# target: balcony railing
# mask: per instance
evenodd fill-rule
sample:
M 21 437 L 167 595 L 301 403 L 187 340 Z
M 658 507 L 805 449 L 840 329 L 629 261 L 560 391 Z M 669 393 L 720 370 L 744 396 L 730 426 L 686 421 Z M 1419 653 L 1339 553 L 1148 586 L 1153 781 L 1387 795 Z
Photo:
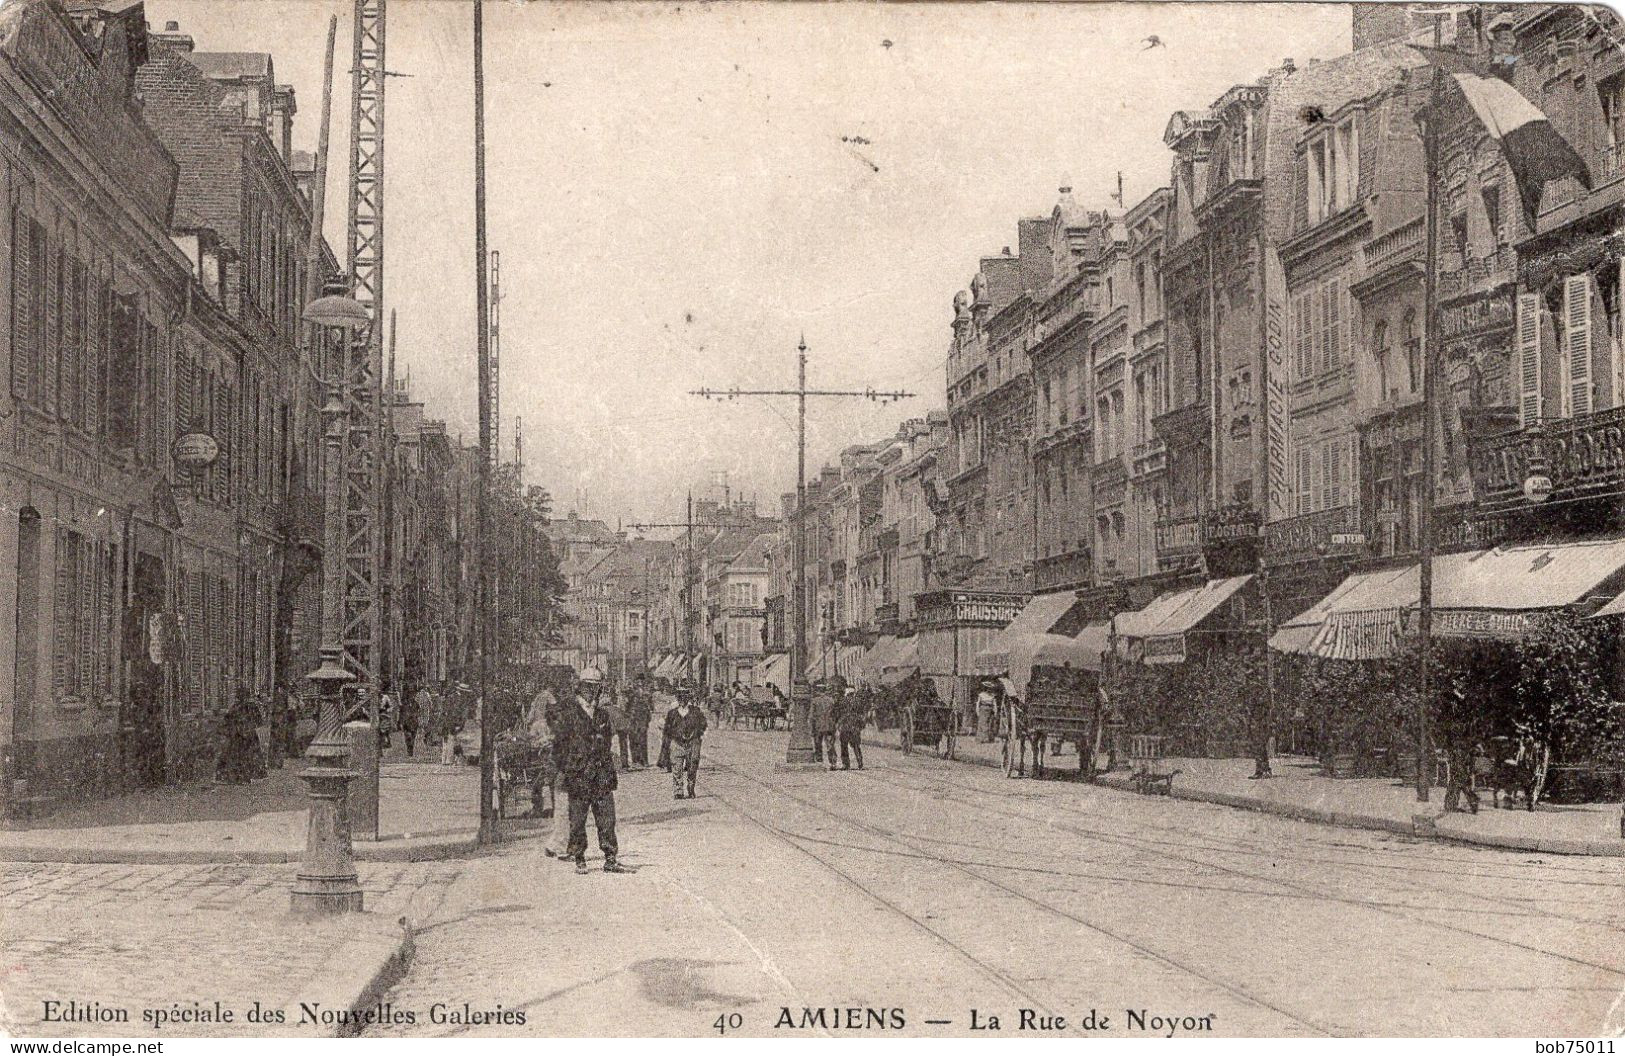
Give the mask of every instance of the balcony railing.
M 1509 433 L 1476 442 L 1468 437 L 1469 462 L 1477 495 L 1484 506 L 1523 505 L 1525 480 L 1540 474 L 1550 479 L 1552 501 L 1611 495 L 1625 487 L 1625 408 L 1616 408 L 1570 419 L 1545 421 L 1538 429 Z
M 1376 270 L 1394 261 L 1419 254 L 1424 247 L 1426 225 L 1425 218 L 1417 218 L 1368 242 L 1363 249 L 1366 270 Z

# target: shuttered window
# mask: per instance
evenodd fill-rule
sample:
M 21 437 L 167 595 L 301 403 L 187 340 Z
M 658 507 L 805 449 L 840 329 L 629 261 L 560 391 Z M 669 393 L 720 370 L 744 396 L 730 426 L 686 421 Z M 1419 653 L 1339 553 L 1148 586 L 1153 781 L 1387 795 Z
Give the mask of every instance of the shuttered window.
M 1535 293 L 1522 293 L 1517 296 L 1516 331 L 1517 365 L 1519 377 L 1519 402 L 1520 424 L 1524 429 L 1537 425 L 1543 416 L 1542 402 L 1540 356 L 1541 297 Z
M 1564 282 L 1564 332 L 1563 343 L 1565 416 L 1589 415 L 1593 410 L 1592 331 L 1592 285 L 1589 273 L 1566 278 Z
M 34 398 L 34 383 L 41 346 L 40 330 L 44 319 L 43 294 L 43 230 L 30 218 L 14 208 L 11 219 L 12 241 L 12 288 L 11 292 L 12 332 L 11 393 L 18 401 L 29 402 Z
M 116 665 L 116 549 L 66 528 L 57 530 L 53 603 L 52 680 L 54 698 L 59 702 L 71 700 L 88 703 L 104 701 L 114 689 Z

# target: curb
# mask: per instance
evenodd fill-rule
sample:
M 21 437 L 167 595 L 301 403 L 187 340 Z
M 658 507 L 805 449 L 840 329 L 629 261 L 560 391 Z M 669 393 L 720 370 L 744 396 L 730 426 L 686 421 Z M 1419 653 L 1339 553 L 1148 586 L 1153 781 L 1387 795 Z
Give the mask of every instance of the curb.
M 1409 821 L 1257 799 L 1226 793 L 1176 786 L 1169 792 L 1169 798 L 1275 815 L 1295 820 L 1339 827 L 1391 832 L 1416 838 L 1504 850 L 1567 855 L 1625 857 L 1625 840 L 1606 841 L 1514 836 L 1493 836 L 1456 830 L 1453 824 L 1440 825 L 1449 816 L 1415 815 Z M 1108 775 L 1097 778 L 1093 786 L 1116 792 L 1137 794 L 1126 777 Z M 952 762 L 995 769 L 1001 768 L 995 761 L 960 756 Z M 896 744 L 866 737 L 864 745 L 896 750 Z
M 149 848 L 90 848 L 0 845 L 0 862 L 79 864 L 177 865 L 196 864 L 276 865 L 300 863 L 304 858 L 303 850 L 250 851 L 172 850 Z M 403 863 L 445 860 L 469 857 L 481 851 L 476 831 L 469 830 L 435 837 L 352 842 L 352 857 L 358 862 Z M 530 826 L 522 826 L 503 835 L 508 839 L 522 838 Z
M 395 929 L 384 928 L 375 933 L 353 936 L 332 960 L 346 966 L 313 980 L 308 988 L 308 1001 L 325 1009 L 342 1010 L 336 1022 L 312 1028 L 306 1034 L 321 1037 L 355 1037 L 374 1023 L 367 1018 L 370 1012 L 376 1020 L 378 1006 L 384 994 L 406 974 L 415 952 L 415 943 L 410 923 L 402 916 Z

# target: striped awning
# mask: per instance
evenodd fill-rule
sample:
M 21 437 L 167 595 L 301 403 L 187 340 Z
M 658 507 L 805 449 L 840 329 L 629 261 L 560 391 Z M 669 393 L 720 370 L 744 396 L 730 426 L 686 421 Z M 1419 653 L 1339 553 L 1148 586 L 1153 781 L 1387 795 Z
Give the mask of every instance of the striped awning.
M 1030 664 L 1031 657 L 1049 635 L 1052 628 L 1066 616 L 1077 602 L 1076 594 L 1072 590 L 1032 597 L 1013 620 L 995 634 L 991 642 L 973 657 L 972 672 L 977 675 L 994 676 L 1011 673 L 1014 668 Z

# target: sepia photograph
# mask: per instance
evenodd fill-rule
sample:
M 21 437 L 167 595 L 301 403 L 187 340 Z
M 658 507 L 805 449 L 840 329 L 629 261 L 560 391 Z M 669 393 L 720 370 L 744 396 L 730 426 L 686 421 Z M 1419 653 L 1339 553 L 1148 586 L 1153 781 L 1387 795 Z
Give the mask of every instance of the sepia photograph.
M 0 1031 L 13 1051 L 157 1053 L 201 1039 L 732 1039 L 1526 1039 L 1527 1052 L 1607 1054 L 1625 1027 L 1625 21 L 1606 4 L 669 0 L 0 0 Z

